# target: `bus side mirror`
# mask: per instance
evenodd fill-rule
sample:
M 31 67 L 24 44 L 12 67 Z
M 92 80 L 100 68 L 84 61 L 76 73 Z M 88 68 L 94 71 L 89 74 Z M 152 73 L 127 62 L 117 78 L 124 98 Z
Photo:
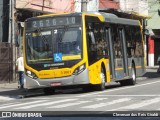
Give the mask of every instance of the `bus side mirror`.
M 143 31 L 145 35 L 149 35 L 149 30 L 148 29 L 144 29 Z
M 154 31 L 153 33 L 152 29 L 144 29 L 144 34 L 147 35 L 154 36 Z

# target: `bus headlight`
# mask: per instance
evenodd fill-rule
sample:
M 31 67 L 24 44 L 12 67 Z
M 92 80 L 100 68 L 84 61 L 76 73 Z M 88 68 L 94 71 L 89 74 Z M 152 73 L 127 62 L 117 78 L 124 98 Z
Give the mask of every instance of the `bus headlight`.
M 84 64 L 78 67 L 74 70 L 73 75 L 77 75 L 84 71 L 86 68 L 86 64 L 84 62 Z
M 37 79 L 38 78 L 37 75 L 32 72 L 28 70 L 27 69 L 26 74 L 27 76 L 33 79 Z

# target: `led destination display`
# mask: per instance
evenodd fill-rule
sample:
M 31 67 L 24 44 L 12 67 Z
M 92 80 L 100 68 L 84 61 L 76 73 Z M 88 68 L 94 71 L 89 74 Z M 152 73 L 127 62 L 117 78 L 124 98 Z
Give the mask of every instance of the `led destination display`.
M 81 22 L 81 17 L 79 16 L 75 16 L 77 17 L 50 17 L 42 19 L 35 19 L 27 21 L 27 29 L 41 28 L 44 27 L 51 27 L 65 25 L 73 25 L 80 24 Z

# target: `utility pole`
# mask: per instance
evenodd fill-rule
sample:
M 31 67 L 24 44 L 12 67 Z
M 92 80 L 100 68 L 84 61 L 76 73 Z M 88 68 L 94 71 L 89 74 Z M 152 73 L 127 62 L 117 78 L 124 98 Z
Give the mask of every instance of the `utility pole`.
M 81 0 L 81 12 L 87 12 L 87 5 L 88 1 L 86 0 Z
M 8 43 L 11 43 L 11 38 L 12 40 L 11 36 L 12 30 L 11 32 L 12 24 L 12 11 L 11 13 L 12 9 L 12 5 L 10 4 L 12 4 L 12 0 L 10 0 L 9 3 L 9 32 L 8 39 Z
M 13 81 L 16 80 L 16 60 L 17 56 L 16 51 L 15 38 L 15 30 L 17 32 L 15 29 L 15 0 L 12 0 L 12 5 L 11 3 L 12 7 L 11 6 L 12 10 L 12 48 L 13 52 L 12 50 L 13 64 Z
M 14 30 L 15 32 L 14 27 L 15 29 L 14 24 L 14 3 L 15 5 L 14 0 L 10 0 L 9 5 L 9 35 L 8 42 L 12 44 L 16 43 L 15 42 L 15 37 Z

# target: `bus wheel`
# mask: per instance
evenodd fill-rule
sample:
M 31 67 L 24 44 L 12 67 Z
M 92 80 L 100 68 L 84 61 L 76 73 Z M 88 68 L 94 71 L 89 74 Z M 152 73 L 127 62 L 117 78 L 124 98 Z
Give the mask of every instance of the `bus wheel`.
M 132 64 L 131 73 L 131 79 L 124 80 L 120 81 L 121 86 L 131 85 L 135 85 L 136 83 L 136 73 L 134 64 Z
M 96 90 L 101 91 L 103 91 L 105 88 L 105 83 L 106 77 L 104 68 L 102 66 L 100 75 L 101 83 L 97 85 L 96 86 Z
M 54 94 L 55 90 L 56 89 L 50 87 L 48 88 L 44 88 L 43 91 L 45 95 L 50 95 Z
M 128 80 L 128 84 L 131 85 L 135 85 L 136 83 L 136 73 L 135 66 L 136 65 L 132 64 L 131 73 L 131 79 Z

